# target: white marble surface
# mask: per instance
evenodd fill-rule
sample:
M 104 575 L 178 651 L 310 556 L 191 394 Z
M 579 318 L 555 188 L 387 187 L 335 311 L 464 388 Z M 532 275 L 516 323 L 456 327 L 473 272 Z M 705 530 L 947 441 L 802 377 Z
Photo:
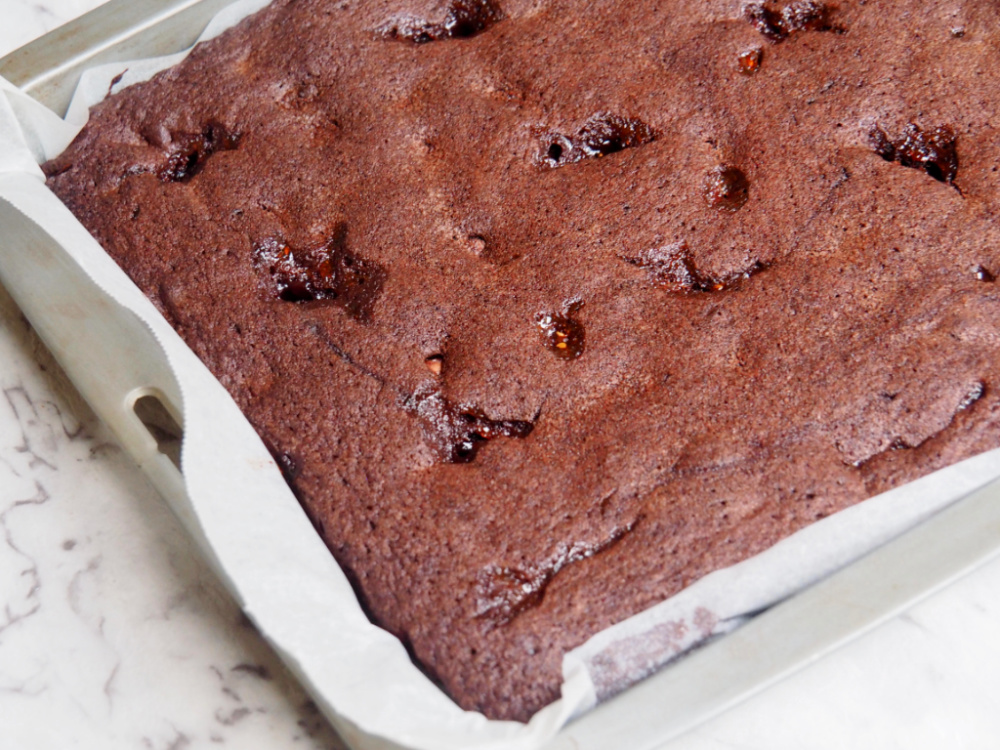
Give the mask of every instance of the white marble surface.
M 4 292 L 0 288 L 0 750 L 94 749 L 191 750 L 229 745 L 249 750 L 342 747 L 323 719 L 209 573 L 162 502 L 77 397 Z M 984 749 L 1000 747 L 1000 561 L 987 566 L 846 647 L 667 746 L 672 750 Z M 0 31 L 0 55 L 97 4 L 100 0 L 1 0 L 5 12 Z

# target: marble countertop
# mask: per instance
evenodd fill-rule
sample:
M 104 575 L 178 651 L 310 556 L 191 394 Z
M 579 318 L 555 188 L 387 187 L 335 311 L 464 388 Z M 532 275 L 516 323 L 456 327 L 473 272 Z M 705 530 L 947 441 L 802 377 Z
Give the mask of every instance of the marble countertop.
M 336 749 L 344 747 L 308 698 L 213 577 L 165 505 L 78 396 L 0 286 L 0 750 L 195 750 L 229 745 L 246 750 Z M 669 750 L 790 750 L 992 748 L 1000 746 L 1000 564 L 997 560 L 875 630 L 664 747 Z M 5 22 L 0 27 L 0 55 L 101 3 L 95 0 L 4 0 Z

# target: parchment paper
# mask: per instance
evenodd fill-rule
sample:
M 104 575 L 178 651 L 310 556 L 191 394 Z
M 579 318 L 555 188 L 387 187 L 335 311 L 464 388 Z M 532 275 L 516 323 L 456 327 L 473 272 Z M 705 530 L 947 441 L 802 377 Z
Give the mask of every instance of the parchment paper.
M 476 713 L 462 711 L 412 664 L 399 641 L 367 621 L 347 581 L 306 518 L 265 448 L 228 395 L 153 307 L 44 184 L 38 164 L 59 154 L 86 123 L 89 107 L 106 96 L 114 78 L 126 71 L 114 90 L 142 81 L 182 60 L 185 55 L 95 67 L 84 75 L 65 122 L 0 78 L 0 195 L 48 233 L 127 317 L 135 318 L 164 358 L 181 394 L 185 439 L 182 461 L 185 487 L 168 498 L 257 626 L 316 696 L 322 708 L 357 747 L 387 747 L 366 735 L 417 750 L 535 750 L 546 744 L 569 719 L 628 686 L 705 639 L 732 630 L 751 616 L 818 580 L 1000 475 L 1000 450 L 987 453 L 870 500 L 814 524 L 754 558 L 708 576 L 671 599 L 598 634 L 564 657 L 562 699 L 538 712 L 528 724 L 491 721 Z M 201 38 L 210 39 L 268 4 L 269 0 L 239 0 L 218 14 Z

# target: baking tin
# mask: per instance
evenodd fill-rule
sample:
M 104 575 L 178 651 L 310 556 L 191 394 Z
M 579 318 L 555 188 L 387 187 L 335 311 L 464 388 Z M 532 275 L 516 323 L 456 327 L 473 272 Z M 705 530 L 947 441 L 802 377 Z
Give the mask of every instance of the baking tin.
M 783 603 L 759 615 L 743 627 L 684 658 L 571 723 L 547 746 L 548 750 L 623 748 L 642 750 L 657 747 L 872 628 L 982 564 L 1000 554 L 1000 484 L 993 483 L 944 510 L 925 523 Z M 230 0 L 114 0 L 1 59 L 0 75 L 59 114 L 64 114 L 82 71 L 92 65 L 172 53 L 190 46 L 211 18 Z M 154 360 L 136 356 L 129 339 L 141 339 L 141 331 L 123 333 L 123 351 L 108 354 L 123 363 L 120 379 L 89 383 L 87 373 L 73 367 L 72 347 L 59 359 L 87 399 L 104 401 L 103 416 L 122 411 L 118 433 L 134 434 L 135 443 L 128 448 L 174 507 L 183 506 L 183 490 L 176 473 L 134 419 L 129 399 L 156 382 Z M 74 326 L 95 325 L 94 319 L 75 318 L 51 306 L 21 302 L 23 310 L 47 342 L 74 340 Z M 45 241 L 29 226 L 8 233 L 8 252 L 36 253 Z M 89 287 L 70 267 L 50 258 L 53 277 L 70 297 Z M 385 742 L 354 734 L 346 738 L 357 748 L 388 748 Z M 0 206 L 0 219 L 6 231 L 22 220 L 17 212 Z M 102 325 L 120 325 L 110 310 Z M 4 281 L 13 290 L 17 283 L 16 273 Z

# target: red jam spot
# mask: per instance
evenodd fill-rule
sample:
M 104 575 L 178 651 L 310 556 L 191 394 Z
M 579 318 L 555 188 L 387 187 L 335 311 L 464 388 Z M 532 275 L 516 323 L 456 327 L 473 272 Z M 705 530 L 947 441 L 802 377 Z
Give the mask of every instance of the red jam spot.
M 702 272 L 696 265 L 689 249 L 684 241 L 670 245 L 646 250 L 635 256 L 621 256 L 626 262 L 648 270 L 656 284 L 671 292 L 681 293 L 720 292 L 732 290 L 739 287 L 741 283 L 766 267 L 761 261 L 752 261 L 745 270 L 725 276 L 716 276 Z
M 780 11 L 772 9 L 765 2 L 751 2 L 743 5 L 743 14 L 745 19 L 770 41 L 777 43 L 782 41 L 794 32 L 810 30 L 815 31 L 832 31 L 837 29 L 829 23 L 829 8 L 825 4 L 811 0 L 796 0 L 785 5 Z
M 703 188 L 703 195 L 710 206 L 726 212 L 736 212 L 749 200 L 749 182 L 744 173 L 737 167 L 729 165 L 723 165 L 711 170 L 706 176 Z
M 912 122 L 906 125 L 901 136 L 892 140 L 880 126 L 874 125 L 868 133 L 869 144 L 873 151 L 886 161 L 898 163 L 906 167 L 921 169 L 937 181 L 952 185 L 957 175 L 959 164 L 956 147 L 957 136 L 949 126 L 939 126 L 925 131 Z
M 425 358 L 425 364 L 429 371 L 436 375 L 441 375 L 444 365 L 444 355 L 436 354 Z
M 593 116 L 573 135 L 550 133 L 543 138 L 541 162 L 550 167 L 557 167 L 578 162 L 585 159 L 598 158 L 631 148 L 647 144 L 655 140 L 656 135 L 652 128 L 640 119 L 605 113 L 600 113 Z
M 340 224 L 330 240 L 322 246 L 304 251 L 294 250 L 280 239 L 269 238 L 255 248 L 255 266 L 269 276 L 268 292 L 274 297 L 287 302 L 300 303 L 325 300 L 334 302 L 356 320 L 367 322 L 387 276 L 382 266 L 348 251 L 346 247 L 346 227 Z
M 444 20 L 436 23 L 421 19 L 406 17 L 390 23 L 380 29 L 380 34 L 383 38 L 406 41 L 416 44 L 421 44 L 441 40 L 472 37 L 486 30 L 503 18 L 502 10 L 495 0 L 451 0 Z
M 870 148 L 878 155 L 886 161 L 891 162 L 895 160 L 896 154 L 895 146 L 886 133 L 880 126 L 874 124 L 868 133 L 868 139 Z
M 763 50 L 759 47 L 754 47 L 739 54 L 738 59 L 738 68 L 741 73 L 748 76 L 752 75 L 758 71 L 761 65 L 763 57 Z
M 583 325 L 572 317 L 581 305 L 577 303 L 567 307 L 563 313 L 539 313 L 536 317 L 536 323 L 541 332 L 544 345 L 558 357 L 567 360 L 573 360 L 578 358 L 583 354 L 585 347 L 585 330 Z
M 406 403 L 406 408 L 415 413 L 420 420 L 426 441 L 441 461 L 452 463 L 468 463 L 473 461 L 481 448 L 488 442 L 498 437 L 515 438 L 525 438 L 534 430 L 534 421 L 490 419 L 477 409 L 467 405 L 453 405 L 433 386 L 422 386 Z
M 200 134 L 184 134 L 173 137 L 173 147 L 166 162 L 157 173 L 163 182 L 182 182 L 190 179 L 201 171 L 210 157 L 217 152 L 235 150 L 240 143 L 240 134 L 231 132 L 223 125 L 214 121 L 207 125 Z

